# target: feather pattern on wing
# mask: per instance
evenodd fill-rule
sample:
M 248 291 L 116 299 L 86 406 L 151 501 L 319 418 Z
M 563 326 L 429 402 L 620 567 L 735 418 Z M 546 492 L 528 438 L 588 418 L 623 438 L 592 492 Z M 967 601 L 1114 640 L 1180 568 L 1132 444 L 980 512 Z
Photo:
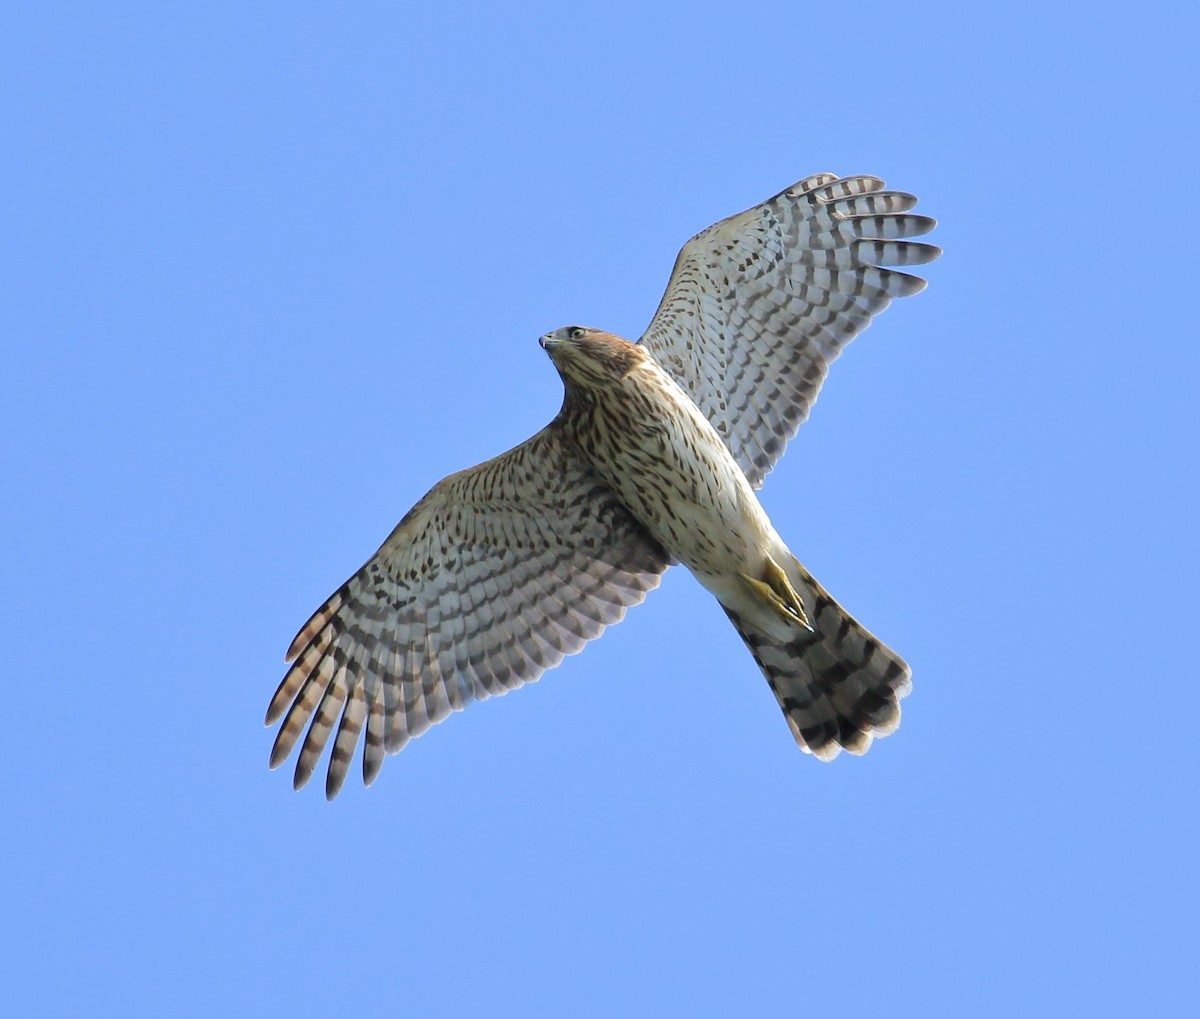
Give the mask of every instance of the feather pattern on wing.
M 294 782 L 298 788 L 311 777 L 330 738 L 336 732 L 325 790 L 331 799 L 340 789 L 364 726 L 363 776 L 368 785 L 378 773 L 385 752 L 393 753 L 452 712 L 532 681 L 618 621 L 656 585 L 671 560 L 625 508 L 554 423 L 508 453 L 441 481 L 403 519 L 377 553 L 327 600 L 295 637 L 286 658 L 293 663 L 267 709 L 267 725 L 284 718 L 271 755 L 272 768 L 284 762 L 303 736 Z
M 640 342 L 691 396 L 723 438 L 755 489 L 762 483 L 810 411 L 832 361 L 895 298 L 917 293 L 925 286 L 923 279 L 884 267 L 925 264 L 941 254 L 937 246 L 906 240 L 932 230 L 935 220 L 910 213 L 917 199 L 908 193 L 884 190 L 884 182 L 872 176 L 839 177 L 826 173 L 808 177 L 759 206 L 719 222 L 692 238 L 681 250 L 657 313 Z

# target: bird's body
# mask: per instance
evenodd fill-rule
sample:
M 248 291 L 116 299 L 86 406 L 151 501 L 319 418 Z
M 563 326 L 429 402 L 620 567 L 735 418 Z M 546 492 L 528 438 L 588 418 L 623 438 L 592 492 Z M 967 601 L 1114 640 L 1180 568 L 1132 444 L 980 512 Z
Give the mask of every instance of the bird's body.
M 559 419 L 566 433 L 639 522 L 670 553 L 701 579 L 721 577 L 724 564 L 732 561 L 752 563 L 767 544 L 779 541 L 756 495 L 715 429 L 682 389 L 641 347 L 607 333 L 573 327 L 583 334 L 577 339 L 569 339 L 570 328 L 542 339 L 563 376 L 567 393 Z M 605 359 L 616 366 L 611 378 L 571 373 L 571 355 L 586 357 L 598 347 L 614 349 L 622 356 Z
M 868 633 L 814 581 L 779 536 L 746 477 L 715 428 L 683 390 L 642 347 L 601 331 L 570 326 L 541 338 L 565 383 L 564 408 L 555 422 L 652 538 L 716 597 L 759 661 L 799 741 L 819 756 L 833 756 L 841 747 L 863 752 L 873 736 L 887 733 L 899 722 L 898 698 L 908 690 L 909 674 L 905 663 Z
M 378 552 L 317 611 L 293 641 L 287 657 L 296 659 L 268 708 L 268 723 L 284 717 L 272 754 L 273 767 L 286 758 L 308 725 L 296 770 L 297 787 L 308 780 L 336 725 L 326 793 L 336 795 L 364 727 L 363 779 L 373 781 L 384 757 L 456 709 L 529 682 L 595 637 L 645 597 L 671 562 L 682 562 L 717 599 L 766 675 L 800 747 L 822 759 L 866 750 L 873 738 L 894 731 L 911 678 L 904 662 L 857 623 L 805 570 L 776 531 L 754 493 L 808 412 L 833 358 L 892 298 L 918 292 L 924 281 L 874 263 L 917 264 L 938 256 L 933 246 L 897 240 L 929 231 L 934 221 L 906 214 L 916 199 L 873 178 L 817 174 L 757 207 L 708 228 L 683 247 L 654 321 L 637 344 L 598 330 L 569 326 L 541 338 L 565 385 L 563 409 L 545 429 L 508 453 L 443 480 L 407 514 Z

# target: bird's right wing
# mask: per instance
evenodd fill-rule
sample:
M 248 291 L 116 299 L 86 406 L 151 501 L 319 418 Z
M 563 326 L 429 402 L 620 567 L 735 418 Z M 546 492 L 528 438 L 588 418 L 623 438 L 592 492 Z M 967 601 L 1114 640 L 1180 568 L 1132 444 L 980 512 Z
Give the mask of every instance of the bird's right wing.
M 315 613 L 290 645 L 287 660 L 294 661 L 266 712 L 268 726 L 286 714 L 271 755 L 272 768 L 286 760 L 307 724 L 308 730 L 296 765 L 296 787 L 309 780 L 336 724 L 337 731 L 326 783 L 327 797 L 339 792 L 364 724 L 363 776 L 369 784 L 378 773 L 385 752 L 396 753 L 412 738 L 473 701 L 501 694 L 534 680 L 615 623 L 657 585 L 670 557 L 631 515 L 553 423 L 526 442 L 493 460 L 443 479 L 406 515 L 378 552 Z
M 640 342 L 704 411 L 755 488 L 759 487 L 810 410 L 832 361 L 894 298 L 917 293 L 926 285 L 922 279 L 884 267 L 928 263 L 941 253 L 937 246 L 905 240 L 932 230 L 935 220 L 908 212 L 918 201 L 911 194 L 884 190 L 884 182 L 868 175 L 842 178 L 826 173 L 806 178 L 761 205 L 713 225 L 690 240 L 681 251 L 655 317 Z

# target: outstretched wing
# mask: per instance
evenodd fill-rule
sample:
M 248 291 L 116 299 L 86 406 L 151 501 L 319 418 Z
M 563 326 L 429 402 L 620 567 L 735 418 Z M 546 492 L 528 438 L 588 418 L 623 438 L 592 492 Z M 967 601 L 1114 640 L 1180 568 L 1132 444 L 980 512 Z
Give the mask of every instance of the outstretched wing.
M 330 799 L 339 791 L 364 725 L 363 776 L 368 785 L 377 776 L 385 751 L 393 753 L 453 711 L 532 681 L 618 621 L 657 584 L 670 559 L 553 424 L 503 456 L 442 480 L 403 519 L 377 553 L 315 613 L 291 644 L 286 658 L 294 663 L 278 688 L 265 717 L 269 726 L 286 713 L 271 755 L 272 768 L 285 760 L 308 725 L 294 775 L 297 789 L 310 778 L 336 724 L 337 730 L 325 788 Z
M 918 200 L 910 194 L 884 190 L 884 181 L 868 176 L 841 178 L 825 172 L 806 178 L 763 204 L 718 223 L 692 238 L 681 250 L 657 313 L 640 342 L 692 397 L 724 439 L 753 486 L 758 489 L 811 409 L 830 365 L 850 341 L 894 298 L 916 294 L 925 286 L 923 279 L 880 266 L 925 264 L 942 253 L 936 246 L 903 240 L 929 232 L 936 221 L 909 213 Z

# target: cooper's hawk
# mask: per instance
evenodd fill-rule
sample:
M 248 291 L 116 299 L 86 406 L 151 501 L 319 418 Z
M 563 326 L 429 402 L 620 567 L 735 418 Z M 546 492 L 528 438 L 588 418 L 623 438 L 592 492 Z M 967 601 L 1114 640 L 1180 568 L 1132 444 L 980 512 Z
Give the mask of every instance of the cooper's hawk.
M 535 680 L 639 604 L 670 564 L 679 560 L 717 597 L 764 673 L 801 748 L 826 761 L 845 749 L 856 754 L 896 728 L 911 676 L 904 662 L 851 618 L 802 567 L 776 532 L 754 493 L 808 414 L 832 360 L 893 298 L 918 293 L 925 281 L 885 267 L 926 263 L 941 254 L 935 246 L 904 240 L 930 231 L 935 221 L 909 212 L 917 200 L 873 177 L 816 174 L 760 205 L 700 232 L 682 248 L 656 316 L 637 344 L 582 326 L 561 329 L 540 338 L 562 378 L 566 394 L 560 413 L 544 430 L 506 454 L 442 480 L 406 515 L 375 555 L 311 617 L 287 650 L 292 665 L 268 707 L 267 725 L 284 718 L 271 754 L 272 768 L 287 758 L 307 725 L 294 777 L 297 789 L 309 779 L 336 726 L 325 792 L 338 793 L 364 726 L 363 777 L 372 783 L 385 757 L 457 709 Z

